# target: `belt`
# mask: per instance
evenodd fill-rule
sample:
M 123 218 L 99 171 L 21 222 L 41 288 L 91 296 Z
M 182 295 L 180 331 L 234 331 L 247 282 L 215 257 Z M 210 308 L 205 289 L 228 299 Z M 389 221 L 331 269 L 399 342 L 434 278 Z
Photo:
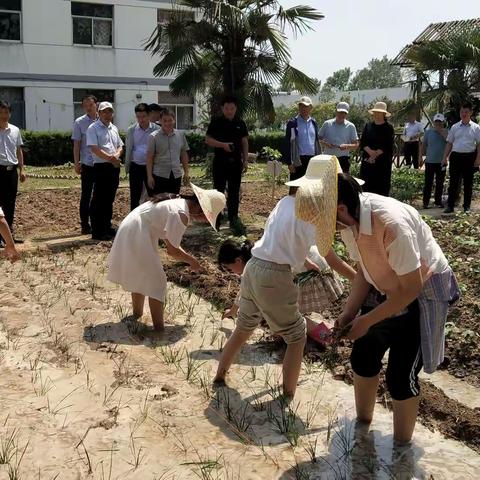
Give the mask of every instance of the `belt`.
M 13 171 L 17 169 L 17 165 L 0 165 L 0 170 L 3 171 Z

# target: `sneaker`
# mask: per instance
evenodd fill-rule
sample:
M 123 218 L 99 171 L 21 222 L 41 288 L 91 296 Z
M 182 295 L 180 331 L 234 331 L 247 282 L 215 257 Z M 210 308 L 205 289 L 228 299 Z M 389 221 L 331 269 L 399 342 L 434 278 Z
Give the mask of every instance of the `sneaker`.
M 454 213 L 454 209 L 450 207 L 448 207 L 444 209 L 443 213 L 448 214 Z
M 87 235 L 91 234 L 92 231 L 90 225 L 85 225 L 87 226 L 82 226 L 81 230 L 81 234 L 83 235 Z

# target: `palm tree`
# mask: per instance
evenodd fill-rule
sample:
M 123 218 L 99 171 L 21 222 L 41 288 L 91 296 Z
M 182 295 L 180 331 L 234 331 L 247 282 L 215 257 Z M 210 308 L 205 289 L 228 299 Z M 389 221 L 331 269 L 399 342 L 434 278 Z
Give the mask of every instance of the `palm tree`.
M 305 94 L 317 93 L 318 84 L 299 70 L 290 65 L 290 55 L 287 43 L 286 29 L 290 28 L 297 35 L 311 29 L 311 21 L 323 19 L 323 15 L 311 6 L 298 6 L 284 9 L 277 0 L 178 0 L 168 21 L 164 24 L 159 24 L 145 45 L 145 49 L 162 58 L 154 68 L 155 76 L 176 76 L 169 86 L 173 95 L 193 95 L 204 92 L 212 100 L 221 93 L 237 95 L 242 113 L 252 114 L 257 118 L 273 120 L 275 114 L 272 99 L 273 85 L 286 82 Z M 196 18 L 192 15 L 192 11 L 197 13 Z
M 460 107 L 463 102 L 468 100 L 477 102 L 474 93 L 480 92 L 480 28 L 468 28 L 441 39 L 427 42 L 412 46 L 406 54 L 406 59 L 411 63 L 413 76 L 412 85 L 415 97 L 421 106 L 438 108 L 441 112 L 444 108 L 453 117 L 457 115 Z

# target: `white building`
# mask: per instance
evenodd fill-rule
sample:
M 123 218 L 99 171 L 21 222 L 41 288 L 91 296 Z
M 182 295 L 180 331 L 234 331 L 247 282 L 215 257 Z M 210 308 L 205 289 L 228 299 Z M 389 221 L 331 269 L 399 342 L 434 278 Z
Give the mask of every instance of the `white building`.
M 343 98 L 350 97 L 350 104 L 367 105 L 375 100 L 383 98 L 387 98 L 391 101 L 401 101 L 411 98 L 411 91 L 409 87 L 402 86 L 389 88 L 349 91 L 339 91 L 335 93 L 334 101 L 336 102 Z M 277 107 L 283 105 L 287 107 L 294 104 L 301 95 L 297 92 L 279 92 L 274 95 L 273 100 L 274 106 Z M 319 95 L 312 97 L 314 104 L 322 103 L 319 99 Z
M 142 46 L 159 22 L 165 21 L 172 8 L 172 0 L 90 0 L 86 2 L 66 0 L 0 0 L 0 99 L 9 100 L 13 107 L 12 123 L 29 130 L 42 131 L 62 131 L 69 130 L 75 117 L 81 114 L 81 99 L 87 93 L 94 93 L 99 100 L 108 100 L 115 104 L 116 111 L 114 123 L 124 131 L 134 119 L 134 105 L 140 102 L 152 103 L 156 102 L 163 106 L 168 106 L 176 111 L 178 128 L 189 129 L 195 118 L 194 99 L 173 97 L 167 89 L 172 78 L 156 78 L 152 72 L 158 58 L 152 58 L 149 52 L 144 51 Z

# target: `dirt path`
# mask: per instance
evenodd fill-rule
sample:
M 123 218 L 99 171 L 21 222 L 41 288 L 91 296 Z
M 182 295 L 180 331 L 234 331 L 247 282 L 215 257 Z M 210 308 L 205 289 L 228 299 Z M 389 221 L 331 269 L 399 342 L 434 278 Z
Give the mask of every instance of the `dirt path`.
M 0 264 L 0 341 L 2 357 L 0 446 L 10 443 L 9 465 L 0 466 L 0 479 L 16 468 L 24 479 L 63 479 L 240 479 L 373 478 L 424 478 L 475 479 L 480 467 L 480 456 L 463 445 L 419 425 L 414 448 L 392 450 L 391 414 L 379 404 L 370 434 L 355 427 L 352 387 L 333 379 L 320 365 L 305 361 L 296 402 L 288 408 L 276 402 L 280 355 L 261 342 L 261 331 L 243 351 L 229 378 L 229 387 L 212 393 L 209 384 L 222 346 L 234 323 L 220 322 L 218 310 L 189 291 L 171 285 L 167 302 L 168 327 L 164 336 L 156 337 L 142 325 L 120 321 L 129 315 L 128 295 L 105 281 L 106 245 L 87 246 L 70 251 L 28 256 L 20 264 Z

